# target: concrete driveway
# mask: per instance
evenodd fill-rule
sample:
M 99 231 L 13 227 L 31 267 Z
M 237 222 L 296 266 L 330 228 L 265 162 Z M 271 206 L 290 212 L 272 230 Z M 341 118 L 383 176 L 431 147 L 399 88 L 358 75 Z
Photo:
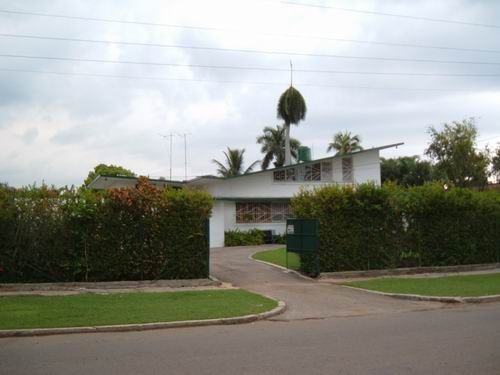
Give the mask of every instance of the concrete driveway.
M 445 308 L 450 308 L 449 305 L 433 302 L 407 301 L 363 292 L 325 282 L 321 282 L 301 277 L 296 274 L 265 264 L 249 259 L 252 254 L 259 251 L 280 247 L 272 244 L 272 246 L 240 247 L 214 249 L 212 253 L 211 273 L 221 281 L 228 282 L 236 286 L 260 293 L 285 301 L 288 307 L 287 311 L 272 320 L 324 319 L 322 318 L 337 317 L 360 316 L 371 314 L 381 314 Z

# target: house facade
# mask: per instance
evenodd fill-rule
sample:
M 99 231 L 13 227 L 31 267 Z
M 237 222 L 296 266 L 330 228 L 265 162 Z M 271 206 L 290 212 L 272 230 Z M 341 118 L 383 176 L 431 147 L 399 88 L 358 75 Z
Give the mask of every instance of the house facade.
M 224 231 L 237 229 L 244 231 L 252 229 L 270 230 L 277 234 L 285 233 L 286 219 L 290 216 L 289 203 L 291 198 L 303 189 L 311 189 L 324 185 L 352 185 L 369 182 L 380 185 L 381 181 L 380 164 L 380 150 L 401 145 L 403 143 L 398 143 L 342 155 L 304 162 L 288 166 L 250 173 L 234 177 L 224 178 L 212 176 L 203 176 L 187 181 L 150 180 L 158 187 L 172 186 L 177 187 L 187 186 L 204 190 L 212 195 L 214 199 L 214 204 L 210 221 L 210 247 L 224 247 Z M 88 187 L 102 189 L 122 187 L 134 187 L 136 178 L 98 176 Z

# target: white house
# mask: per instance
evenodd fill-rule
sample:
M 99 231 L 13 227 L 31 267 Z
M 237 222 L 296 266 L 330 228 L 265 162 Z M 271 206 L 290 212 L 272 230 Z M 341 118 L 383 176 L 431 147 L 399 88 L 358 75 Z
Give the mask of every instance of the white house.
M 214 203 L 210 225 L 210 247 L 219 247 L 224 246 L 224 231 L 238 229 L 243 231 L 255 228 L 263 230 L 271 230 L 279 234 L 284 233 L 286 220 L 289 215 L 289 200 L 302 189 L 308 189 L 327 184 L 357 184 L 371 182 L 380 185 L 381 180 L 379 151 L 384 149 L 398 146 L 403 144 L 398 143 L 337 156 L 303 162 L 293 165 L 260 171 L 234 177 L 225 178 L 212 176 L 204 176 L 185 181 L 150 180 L 158 187 L 175 186 L 181 187 L 186 186 L 198 188 L 206 191 L 214 197 Z M 128 177 L 115 177 L 99 176 L 89 184 L 89 188 L 104 189 L 122 187 L 134 187 L 136 179 Z

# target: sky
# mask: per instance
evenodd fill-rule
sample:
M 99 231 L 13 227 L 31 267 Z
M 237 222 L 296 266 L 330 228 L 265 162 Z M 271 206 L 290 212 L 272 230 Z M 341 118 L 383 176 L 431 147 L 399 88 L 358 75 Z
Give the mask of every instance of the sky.
M 13 186 L 32 184 L 81 185 L 90 170 L 100 163 L 121 165 L 141 175 L 170 178 L 168 134 L 172 133 L 172 179 L 185 179 L 184 133 L 187 141 L 187 176 L 192 177 L 216 172 L 212 159 L 224 160 L 223 151 L 228 147 L 245 149 L 246 165 L 263 157 L 255 140 L 264 127 L 282 124 L 275 114 L 279 95 L 290 86 L 290 60 L 294 67 L 293 84 L 304 96 L 308 109 L 306 119 L 291 129 L 292 136 L 311 148 L 314 158 L 325 157 L 328 143 L 336 132 L 347 130 L 360 135 L 365 149 L 404 141 L 404 146 L 383 151 L 382 156 L 422 155 L 429 142 L 428 127 L 475 117 L 479 131 L 478 147 L 495 148 L 500 136 L 500 1 L 409 1 L 217 0 L 146 1 L 120 0 L 0 0 L 0 181 Z M 22 12 L 67 16 L 71 18 L 11 13 Z M 386 16 L 380 13 L 414 17 Z

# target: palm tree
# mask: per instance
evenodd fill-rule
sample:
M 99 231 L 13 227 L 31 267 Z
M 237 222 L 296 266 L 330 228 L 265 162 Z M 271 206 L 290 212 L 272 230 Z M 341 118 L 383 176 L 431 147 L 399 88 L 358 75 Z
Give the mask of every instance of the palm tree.
M 351 132 L 346 131 L 344 132 L 339 132 L 334 135 L 332 142 L 329 143 L 327 150 L 328 153 L 333 150 L 337 150 L 336 155 L 339 155 L 349 153 L 356 151 L 359 151 L 363 149 L 360 144 L 361 142 L 361 137 L 358 135 L 352 135 Z
M 290 126 L 292 123 L 296 125 L 305 118 L 307 110 L 306 104 L 304 99 L 300 92 L 292 86 L 291 86 L 280 96 L 277 107 L 277 117 L 284 120 L 285 138 L 285 165 L 291 165 Z
M 226 158 L 225 163 L 226 165 L 214 159 L 211 161 L 218 166 L 217 172 L 220 176 L 225 177 L 231 177 L 240 175 L 248 173 L 252 171 L 253 169 L 260 161 L 254 161 L 245 171 L 243 165 L 243 156 L 246 149 L 230 149 L 228 146 L 227 152 L 223 152 Z
M 261 163 L 262 169 L 267 169 L 271 161 L 273 161 L 274 167 L 283 167 L 285 160 L 285 131 L 284 127 L 278 125 L 274 128 L 268 126 L 263 129 L 263 135 L 257 137 L 257 143 L 262 145 L 261 152 L 264 153 L 264 157 Z M 290 140 L 291 155 L 293 159 L 297 159 L 297 152 L 301 142 L 296 139 L 292 138 Z

